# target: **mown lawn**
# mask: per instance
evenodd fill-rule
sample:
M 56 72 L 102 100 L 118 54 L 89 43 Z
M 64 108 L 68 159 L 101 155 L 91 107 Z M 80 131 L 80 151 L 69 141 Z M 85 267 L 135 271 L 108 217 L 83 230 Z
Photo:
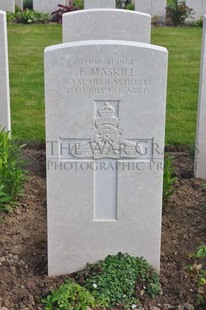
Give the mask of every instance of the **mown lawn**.
M 61 26 L 57 25 L 9 25 L 8 29 L 9 39 L 9 53 L 10 75 L 11 102 L 12 120 L 12 128 L 13 134 L 24 140 L 33 140 L 44 141 L 45 137 L 45 125 L 44 102 L 44 73 L 43 56 L 45 47 L 51 45 L 62 43 Z
M 9 39 L 9 51 L 10 73 L 11 96 L 12 124 L 13 133 L 23 140 L 30 140 L 45 141 L 44 110 L 43 53 L 45 47 L 51 45 L 61 43 L 61 25 L 8 25 Z M 152 43 L 167 47 L 169 54 L 169 68 L 168 89 L 167 112 L 166 137 L 166 142 L 173 145 L 184 144 L 193 145 L 195 140 L 195 134 L 198 92 L 200 61 L 201 35 L 202 28 L 174 28 L 160 27 L 152 29 Z
M 201 40 L 202 28 L 197 28 L 189 27 L 187 28 L 154 28 L 152 32 L 152 43 L 155 44 L 164 46 L 168 49 L 169 55 L 168 89 L 167 104 L 166 140 L 167 143 L 172 144 L 188 144 L 193 145 L 195 141 L 196 122 L 198 99 L 198 91 L 200 67 Z

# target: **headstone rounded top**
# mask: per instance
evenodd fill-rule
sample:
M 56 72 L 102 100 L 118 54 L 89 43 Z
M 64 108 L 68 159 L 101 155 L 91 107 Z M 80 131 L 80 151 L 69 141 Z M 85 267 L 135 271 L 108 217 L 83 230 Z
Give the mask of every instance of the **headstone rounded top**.
M 103 8 L 99 9 L 90 9 L 77 11 L 63 14 L 63 42 L 69 42 L 87 40 L 122 40 L 140 42 L 150 43 L 151 29 L 151 16 L 148 14 L 126 10 L 118 9 L 114 9 Z
M 92 8 L 94 9 L 77 10 L 78 11 L 69 12 L 64 14 L 63 17 L 68 15 L 83 14 L 91 12 L 93 13 L 106 12 L 106 13 L 111 12 L 115 14 L 120 14 L 118 13 L 125 14 L 138 15 L 147 16 L 151 18 L 151 15 L 146 13 L 140 12 L 139 11 L 127 10 L 111 8 Z
M 84 40 L 86 41 L 66 42 L 68 43 L 59 44 L 51 46 L 45 48 L 45 52 L 48 52 L 60 49 L 62 50 L 67 48 L 85 46 L 93 46 L 91 45 L 97 46 L 97 44 L 100 46 L 104 45 L 113 46 L 111 45 L 120 46 L 124 46 L 125 44 L 125 47 L 131 46 L 138 47 L 138 46 L 143 48 L 148 49 L 156 50 L 164 52 L 168 52 L 166 48 L 156 45 L 146 43 L 130 41 L 115 40 L 111 42 L 111 40 L 87 40 L 89 41 Z

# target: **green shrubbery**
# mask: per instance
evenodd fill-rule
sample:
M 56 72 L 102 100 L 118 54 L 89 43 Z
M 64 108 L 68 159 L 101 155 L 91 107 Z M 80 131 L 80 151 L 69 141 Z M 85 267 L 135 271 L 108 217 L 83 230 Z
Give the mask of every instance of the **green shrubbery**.
M 7 13 L 7 21 L 10 22 L 16 23 L 31 24 L 33 23 L 38 24 L 45 24 L 51 21 L 51 15 L 46 13 L 37 12 L 29 9 L 26 9 L 26 10 L 13 13 Z
M 70 281 L 68 281 L 61 285 L 59 289 L 55 290 L 44 299 L 42 301 L 44 305 L 44 310 L 52 310 L 56 309 L 69 310 L 85 310 L 89 308 L 87 307 L 91 307 L 95 306 L 95 300 L 93 296 L 86 289 L 75 283 Z
M 12 211 L 12 207 L 16 202 L 16 198 L 23 193 L 23 187 L 25 179 L 25 173 L 23 169 L 24 161 L 21 154 L 21 148 L 23 147 L 18 145 L 18 141 L 13 138 L 11 138 L 10 133 L 3 130 L 0 131 L 0 211 Z
M 197 299 L 196 301 L 198 305 L 202 304 L 206 306 L 206 264 L 205 260 L 203 265 L 203 259 L 205 259 L 206 257 L 206 246 L 204 245 L 203 245 L 198 248 L 196 253 L 189 256 L 194 259 L 195 259 L 195 262 L 191 265 L 187 266 L 186 268 L 190 273 L 190 274 L 193 278 L 196 284 L 198 290 L 198 294 Z
M 77 278 L 80 283 L 91 292 L 100 305 L 105 306 L 110 308 L 120 304 L 125 309 L 129 309 L 133 305 L 139 305 L 142 299 L 146 296 L 151 298 L 160 293 L 161 289 L 157 273 L 155 273 L 153 269 L 143 258 L 133 257 L 119 252 L 117 255 L 113 256 L 109 255 L 104 261 L 100 261 L 96 264 L 87 266 L 84 271 L 77 274 Z
M 178 1 L 179 0 L 171 0 L 169 5 L 167 6 L 166 11 L 167 19 L 167 23 L 170 24 L 177 26 L 182 26 L 185 24 L 185 20 L 188 18 L 192 17 L 192 16 L 194 13 L 193 9 L 186 6 L 185 1 L 182 1 L 181 5 Z
M 100 261 L 96 264 L 87 266 L 83 271 L 76 274 L 76 280 L 80 285 L 71 282 L 67 282 L 58 289 L 54 291 L 45 299 L 43 299 L 44 306 L 44 310 L 60 309 L 65 310 L 69 309 L 74 310 L 86 310 L 88 306 L 92 307 L 94 306 L 111 309 L 117 305 L 121 306 L 121 309 L 134 309 L 141 306 L 141 302 L 145 297 L 152 298 L 159 294 L 161 291 L 158 275 L 148 263 L 142 258 L 132 257 L 125 254 L 119 253 L 113 256 L 109 255 L 104 261 Z

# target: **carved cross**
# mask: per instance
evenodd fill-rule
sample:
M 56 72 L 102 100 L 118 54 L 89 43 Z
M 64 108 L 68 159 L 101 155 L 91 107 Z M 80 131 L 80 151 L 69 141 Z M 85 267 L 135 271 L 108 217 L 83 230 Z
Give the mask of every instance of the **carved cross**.
M 128 167 L 128 164 L 140 160 L 151 160 L 151 151 L 148 147 L 152 145 L 152 139 L 147 140 L 133 139 L 125 139 L 122 129 L 120 128 L 119 109 L 119 102 L 117 101 L 110 102 L 104 101 L 96 101 L 94 104 L 94 127 L 93 131 L 94 137 L 93 139 L 80 139 L 60 138 L 60 144 L 62 145 L 60 149 L 60 160 L 75 160 L 80 161 L 84 160 L 95 163 L 101 162 L 101 167 L 97 170 L 94 169 L 94 220 L 101 221 L 118 220 L 117 215 L 118 191 L 118 165 L 122 163 Z M 145 144 L 147 144 L 147 153 L 145 151 Z

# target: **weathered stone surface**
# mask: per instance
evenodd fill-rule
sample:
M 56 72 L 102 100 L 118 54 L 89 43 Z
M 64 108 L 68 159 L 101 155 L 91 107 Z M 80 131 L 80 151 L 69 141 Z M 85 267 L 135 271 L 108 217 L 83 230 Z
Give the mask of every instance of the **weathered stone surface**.
M 194 15 L 192 17 L 191 21 L 195 19 L 196 20 L 200 20 L 202 16 L 204 16 L 206 13 L 206 1 L 202 0 L 186 0 L 185 3 L 188 7 L 193 9 L 194 11 Z M 181 2 L 181 0 L 178 1 Z
M 198 111 L 197 121 L 196 140 L 196 145 L 195 160 L 194 171 L 195 177 L 200 178 L 206 179 L 206 16 L 204 16 L 204 24 L 202 42 L 202 48 L 201 69 L 199 87 Z
M 116 0 L 84 0 L 84 7 L 85 9 L 102 8 L 115 8 L 116 6 Z
M 86 40 L 124 40 L 141 42 L 148 43 L 150 42 L 151 28 L 151 17 L 147 14 L 125 10 L 111 9 L 95 9 L 91 10 L 85 10 L 68 13 L 63 15 L 63 43 L 68 42 Z
M 67 43 L 47 48 L 45 52 L 46 131 L 47 135 L 47 159 L 48 243 L 49 276 L 53 276 L 77 271 L 84 267 L 87 262 L 91 263 L 104 258 L 109 254 L 116 254 L 120 251 L 135 256 L 144 256 L 155 268 L 159 269 L 160 255 L 163 174 L 162 168 L 163 160 L 166 94 L 167 66 L 167 51 L 163 48 L 147 44 L 122 41 L 106 41 L 102 40 Z
M 15 5 L 18 7 L 22 10 L 23 10 L 23 0 L 15 0 Z
M 48 13 L 51 13 L 56 10 L 59 9 L 58 4 L 65 5 L 67 4 L 67 1 L 65 0 L 33 0 L 33 9 L 36 11 Z
M 0 10 L 1 10 L 9 12 L 15 12 L 15 1 L 13 0 L 0 0 Z
M 0 104 L 0 127 L 9 130 L 11 129 L 10 114 L 10 98 L 9 81 L 8 60 L 8 50 L 7 33 L 6 14 L 4 11 L 0 11 L 0 99 L 1 97 Z
M 135 0 L 135 10 L 138 11 L 146 13 L 151 15 L 152 17 L 157 16 L 165 18 L 166 16 L 166 12 L 167 0 Z

